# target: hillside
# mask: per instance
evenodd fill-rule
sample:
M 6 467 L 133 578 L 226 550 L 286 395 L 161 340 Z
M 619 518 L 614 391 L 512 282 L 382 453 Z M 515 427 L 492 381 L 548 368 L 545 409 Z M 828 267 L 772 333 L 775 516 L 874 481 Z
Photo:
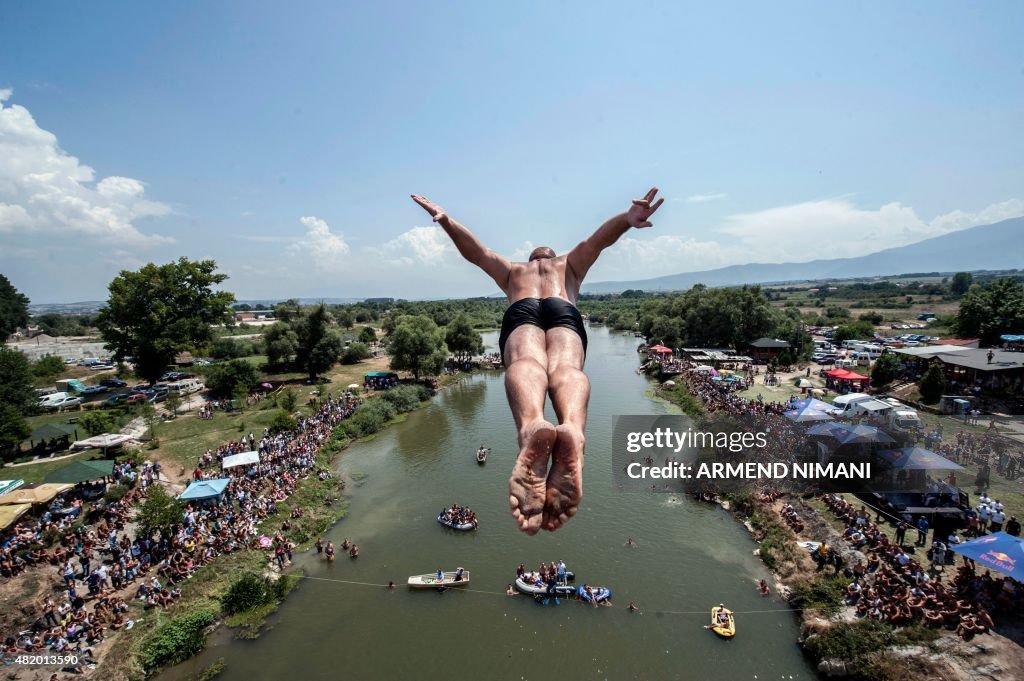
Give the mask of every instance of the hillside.
M 910 272 L 945 272 L 1012 269 L 1024 267 L 1024 218 L 1015 218 L 994 224 L 974 227 L 900 247 L 893 248 L 858 257 L 821 260 L 799 263 L 753 263 L 697 272 L 683 273 L 641 280 L 584 284 L 583 293 L 612 293 L 630 289 L 657 290 L 685 290 L 700 282 L 709 286 L 727 286 L 751 283 L 766 283 L 895 275 Z

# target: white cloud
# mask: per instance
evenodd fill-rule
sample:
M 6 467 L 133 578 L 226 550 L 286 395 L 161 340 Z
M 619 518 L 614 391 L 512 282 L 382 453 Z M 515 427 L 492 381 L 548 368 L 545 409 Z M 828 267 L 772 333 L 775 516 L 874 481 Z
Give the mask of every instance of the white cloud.
M 349 253 L 351 249 L 342 236 L 332 233 L 327 222 L 320 218 L 313 216 L 300 217 L 300 221 L 306 228 L 306 234 L 290 246 L 289 250 L 300 255 L 309 257 L 313 264 L 320 270 L 331 270 L 338 266 L 341 258 Z
M 39 127 L 29 111 L 20 105 L 4 105 L 13 93 L 9 88 L 0 91 L 0 231 L 31 233 L 57 232 L 63 235 L 82 235 L 134 246 L 150 246 L 174 241 L 168 237 L 141 233 L 134 221 L 168 214 L 171 210 L 166 204 L 145 199 L 143 182 L 131 178 L 112 176 L 96 181 L 94 170 L 60 148 L 55 134 Z
M 455 253 L 455 249 L 449 238 L 440 227 L 414 227 L 378 247 L 367 250 L 379 253 L 394 263 L 405 266 L 416 264 L 435 266 L 445 263 L 449 255 Z
M 721 200 L 727 198 L 728 195 L 724 193 L 714 193 L 710 194 L 699 194 L 691 195 L 685 198 L 686 203 L 703 203 Z
M 912 207 L 894 201 L 876 208 L 860 208 L 847 199 L 825 199 L 729 216 L 717 230 L 736 240 L 748 252 L 751 261 L 803 261 L 819 258 L 858 256 L 927 239 L 976 225 L 988 224 L 1024 214 L 1024 201 L 1013 199 L 986 207 L 976 212 L 957 210 L 924 221 Z

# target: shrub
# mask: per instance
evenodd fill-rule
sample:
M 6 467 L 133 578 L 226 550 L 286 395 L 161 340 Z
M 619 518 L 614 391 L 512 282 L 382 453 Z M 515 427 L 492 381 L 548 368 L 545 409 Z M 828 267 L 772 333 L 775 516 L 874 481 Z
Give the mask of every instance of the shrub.
M 414 386 L 403 386 L 389 390 L 383 393 L 381 398 L 392 405 L 398 413 L 403 413 L 410 412 L 416 409 L 422 401 L 428 398 L 423 395 L 429 395 L 429 391 L 423 386 L 418 385 Z
M 252 573 L 246 573 L 234 581 L 221 599 L 221 605 L 225 613 L 233 614 L 253 609 L 262 605 L 273 599 L 274 594 L 269 587 L 268 581 Z
M 269 426 L 270 431 L 273 433 L 287 432 L 293 430 L 295 427 L 295 421 L 286 411 L 279 411 L 274 417 Z
M 207 610 L 200 610 L 174 619 L 156 629 L 151 638 L 144 646 L 142 652 L 143 667 L 149 672 L 161 667 L 176 664 L 189 658 L 201 651 L 206 642 L 206 629 L 217 620 L 215 613 Z
M 793 589 L 793 595 L 789 602 L 795 609 L 821 609 L 831 613 L 839 609 L 843 604 L 848 580 L 840 576 L 824 575 L 818 575 L 811 581 L 797 584 Z
M 105 495 L 105 500 L 109 503 L 113 503 L 119 501 L 129 493 L 129 487 L 123 484 L 119 484 L 109 488 Z
M 806 648 L 817 659 L 839 658 L 845 660 L 856 660 L 890 645 L 893 640 L 893 628 L 886 623 L 871 618 L 852 622 L 843 622 L 834 624 L 822 634 L 809 638 L 806 643 Z

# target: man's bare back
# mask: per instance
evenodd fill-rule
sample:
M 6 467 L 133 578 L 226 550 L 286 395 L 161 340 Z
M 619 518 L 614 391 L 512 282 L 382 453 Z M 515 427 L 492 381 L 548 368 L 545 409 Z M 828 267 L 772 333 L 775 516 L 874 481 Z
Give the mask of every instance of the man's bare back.
M 510 304 L 526 298 L 547 298 L 554 297 L 563 299 L 575 304 L 579 293 L 580 283 L 572 273 L 567 264 L 568 257 L 563 255 L 552 258 L 540 258 L 524 263 L 519 262 L 511 263 L 507 286 L 504 290 Z
M 513 263 L 483 246 L 465 227 L 451 219 L 440 207 L 421 196 L 411 196 L 450 236 L 462 256 L 485 271 L 507 296 L 510 304 L 503 321 L 499 344 L 506 369 L 506 391 L 517 429 L 520 449 L 509 483 L 510 510 L 520 529 L 531 535 L 542 529 L 554 531 L 575 515 L 582 497 L 582 477 L 589 384 L 583 369 L 586 347 L 586 333 L 581 316 L 575 306 L 583 279 L 602 251 L 616 242 L 628 229 L 650 227 L 649 217 L 662 205 L 663 199 L 654 202 L 656 187 L 642 199 L 634 200 L 628 212 L 614 216 L 567 254 L 559 257 L 548 247 L 536 248 L 527 263 Z M 560 424 L 556 427 L 544 419 L 544 405 L 549 394 Z

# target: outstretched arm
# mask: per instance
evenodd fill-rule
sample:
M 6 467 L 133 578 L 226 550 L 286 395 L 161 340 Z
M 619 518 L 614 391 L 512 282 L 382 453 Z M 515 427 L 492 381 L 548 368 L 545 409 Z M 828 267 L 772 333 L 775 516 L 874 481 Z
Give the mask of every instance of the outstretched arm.
M 658 188 L 652 188 L 642 199 L 634 200 L 628 211 L 610 218 L 592 235 L 580 243 L 568 254 L 567 262 L 578 282 L 582 281 L 603 250 L 616 243 L 619 238 L 632 227 L 641 228 L 651 227 L 650 217 L 663 203 L 663 198 L 652 204 Z
M 511 270 L 511 265 L 508 260 L 487 248 L 465 227 L 449 217 L 443 209 L 422 196 L 416 195 L 411 195 L 412 199 L 432 216 L 433 220 L 438 223 L 451 239 L 462 256 L 471 263 L 479 267 L 491 277 L 504 292 L 506 288 Z

